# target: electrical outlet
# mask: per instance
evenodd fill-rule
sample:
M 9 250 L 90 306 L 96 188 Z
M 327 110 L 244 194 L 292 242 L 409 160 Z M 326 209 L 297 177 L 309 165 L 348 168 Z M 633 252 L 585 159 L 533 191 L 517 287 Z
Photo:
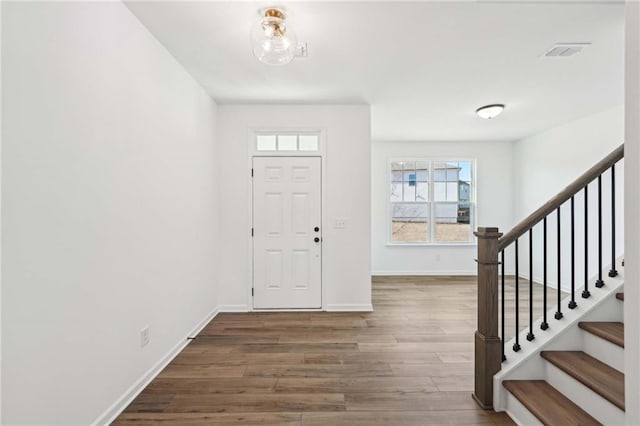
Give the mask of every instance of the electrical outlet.
M 150 339 L 150 331 L 148 326 L 141 329 L 140 334 L 140 342 L 141 348 L 145 346 L 149 343 Z

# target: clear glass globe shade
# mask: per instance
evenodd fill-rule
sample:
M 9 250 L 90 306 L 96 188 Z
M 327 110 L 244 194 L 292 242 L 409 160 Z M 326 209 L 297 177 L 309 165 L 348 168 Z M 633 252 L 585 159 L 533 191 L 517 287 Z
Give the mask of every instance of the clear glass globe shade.
M 283 19 L 275 17 L 264 17 L 257 22 L 252 28 L 251 33 L 251 42 L 254 55 L 262 62 L 271 65 L 284 65 L 289 63 L 293 59 L 297 45 L 297 39 L 295 34 Z

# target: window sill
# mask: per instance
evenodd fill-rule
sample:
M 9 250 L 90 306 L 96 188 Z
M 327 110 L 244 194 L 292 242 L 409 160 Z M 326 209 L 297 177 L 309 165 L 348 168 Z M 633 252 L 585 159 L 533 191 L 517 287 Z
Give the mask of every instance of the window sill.
M 422 247 L 420 248 L 427 247 L 477 247 L 477 242 L 461 243 L 391 243 L 389 242 L 384 245 L 390 247 Z

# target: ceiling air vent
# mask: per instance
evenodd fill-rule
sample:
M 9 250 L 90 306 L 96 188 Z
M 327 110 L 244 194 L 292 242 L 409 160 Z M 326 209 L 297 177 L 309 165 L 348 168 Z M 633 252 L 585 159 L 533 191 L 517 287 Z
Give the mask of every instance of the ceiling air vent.
M 557 43 L 550 49 L 544 54 L 544 57 L 567 57 L 575 55 L 581 52 L 585 48 L 591 45 L 591 43 Z

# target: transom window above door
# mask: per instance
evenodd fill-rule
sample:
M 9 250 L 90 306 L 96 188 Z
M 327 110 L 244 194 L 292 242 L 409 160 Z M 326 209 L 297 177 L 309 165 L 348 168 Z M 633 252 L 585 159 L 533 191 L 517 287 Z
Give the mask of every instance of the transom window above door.
M 315 132 L 297 133 L 283 132 L 281 133 L 262 133 L 256 134 L 255 143 L 255 150 L 261 152 L 319 152 L 319 133 Z
M 461 244 L 474 242 L 473 227 L 475 220 L 475 160 L 465 160 L 407 159 L 390 161 L 389 174 L 390 193 L 389 204 L 389 230 L 390 244 Z

